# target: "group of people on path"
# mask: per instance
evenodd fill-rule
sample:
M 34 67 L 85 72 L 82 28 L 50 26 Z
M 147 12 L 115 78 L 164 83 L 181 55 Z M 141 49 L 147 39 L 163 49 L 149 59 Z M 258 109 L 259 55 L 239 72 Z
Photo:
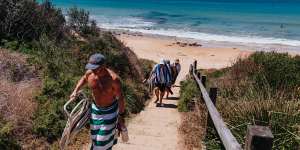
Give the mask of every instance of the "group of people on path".
M 125 113 L 125 100 L 121 88 L 121 81 L 118 75 L 111 70 L 106 67 L 106 58 L 101 54 L 97 53 L 90 56 L 88 63 L 86 66 L 87 71 L 81 78 L 78 82 L 73 92 L 70 97 L 70 100 L 75 98 L 79 93 L 80 89 L 86 84 L 91 90 L 93 96 L 93 100 L 90 105 L 90 109 L 88 109 L 90 114 L 89 121 L 91 133 L 92 142 L 91 149 L 96 150 L 105 150 L 112 149 L 113 145 L 116 144 L 117 140 L 118 133 L 120 133 L 128 136 L 127 133 L 127 129 L 125 125 L 124 117 Z M 156 102 L 160 101 L 160 105 L 162 105 L 162 100 L 166 90 L 168 98 L 168 94 L 172 92 L 171 88 L 174 84 L 179 73 L 181 68 L 181 67 L 177 58 L 174 63 L 170 65 L 170 61 L 162 59 L 158 64 L 156 64 L 151 72 L 150 76 L 147 80 L 155 85 L 155 94 L 157 99 Z
M 176 59 L 174 63 L 171 64 L 169 59 L 161 59 L 159 63 L 155 65 L 153 69 L 150 74 L 149 78 L 147 79 L 149 84 L 153 84 L 155 87 L 154 91 L 156 96 L 156 100 L 155 102 L 156 104 L 159 100 L 158 106 L 163 106 L 162 100 L 166 92 L 166 94 L 167 99 L 169 98 L 169 94 L 173 94 L 171 87 L 174 85 L 178 75 L 181 69 L 181 65 L 180 64 L 179 59 Z

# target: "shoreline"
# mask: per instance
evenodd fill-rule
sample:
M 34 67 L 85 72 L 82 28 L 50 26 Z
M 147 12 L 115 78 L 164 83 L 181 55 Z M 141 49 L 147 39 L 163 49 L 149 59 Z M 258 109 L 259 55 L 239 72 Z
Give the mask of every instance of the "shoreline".
M 292 55 L 299 55 L 300 53 L 300 46 L 295 46 L 279 44 L 270 44 L 250 43 L 233 42 L 225 41 L 227 42 L 222 41 L 204 40 L 195 39 L 191 38 L 187 38 L 172 36 L 158 34 L 152 33 L 146 33 L 133 31 L 122 29 L 113 29 L 101 28 L 102 30 L 111 31 L 115 36 L 124 35 L 140 36 L 143 36 L 162 39 L 169 39 L 176 40 L 181 42 L 194 43 L 201 43 L 202 47 L 207 48 L 234 48 L 246 51 L 253 51 L 251 52 L 262 51 L 269 52 L 273 51 L 281 53 L 288 53 Z
M 133 51 L 139 58 L 148 59 L 158 62 L 163 58 L 168 59 L 172 62 L 177 58 L 180 60 L 182 66 L 182 73 L 187 74 L 189 69 L 189 65 L 193 63 L 194 59 L 198 61 L 198 68 L 205 69 L 219 69 L 231 66 L 238 58 L 245 58 L 258 50 L 247 48 L 249 47 L 243 46 L 239 47 L 230 43 L 226 46 L 219 44 L 201 42 L 193 40 L 174 37 L 156 35 L 152 34 L 146 34 L 138 32 L 131 32 L 120 30 L 106 30 L 113 33 L 116 38 L 117 38 Z M 287 52 L 293 56 L 300 54 L 300 52 L 292 51 Z

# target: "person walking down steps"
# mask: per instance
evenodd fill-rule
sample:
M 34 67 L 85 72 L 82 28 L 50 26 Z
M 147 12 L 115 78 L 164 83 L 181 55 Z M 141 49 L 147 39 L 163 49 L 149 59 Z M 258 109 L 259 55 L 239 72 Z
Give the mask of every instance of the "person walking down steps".
M 173 94 L 173 93 L 171 89 L 173 81 L 172 77 L 173 78 L 172 68 L 171 67 L 170 60 L 166 59 L 168 60 L 165 60 L 165 65 L 167 68 L 167 75 L 169 79 L 167 83 L 166 84 L 166 96 L 167 100 L 169 97 L 169 93 L 171 93 L 172 96 Z
M 179 72 L 180 74 L 181 68 L 181 67 L 179 59 L 176 59 L 174 63 L 171 65 L 172 71 L 172 84 L 174 85 L 178 76 Z
M 105 150 L 112 149 L 113 145 L 117 143 L 117 131 L 127 131 L 124 120 L 125 108 L 125 101 L 123 95 L 121 91 L 121 82 L 119 77 L 112 70 L 108 69 L 105 65 L 105 57 L 101 54 L 98 53 L 91 56 L 87 65 L 86 66 L 87 71 L 82 77 L 77 84 L 76 87 L 70 97 L 73 98 L 77 95 L 78 92 L 86 83 L 92 92 L 94 100 L 91 105 L 90 112 L 91 112 L 90 119 L 90 126 L 92 142 L 91 149 L 94 150 Z
M 150 82 L 153 82 L 155 87 L 154 91 L 156 96 L 156 100 L 155 103 L 159 102 L 158 106 L 163 106 L 162 100 L 164 96 L 167 84 L 168 83 L 172 80 L 168 74 L 168 69 L 166 65 L 165 64 L 165 60 L 163 59 L 161 59 L 159 63 L 155 65 L 151 73 L 150 73 L 153 81 Z

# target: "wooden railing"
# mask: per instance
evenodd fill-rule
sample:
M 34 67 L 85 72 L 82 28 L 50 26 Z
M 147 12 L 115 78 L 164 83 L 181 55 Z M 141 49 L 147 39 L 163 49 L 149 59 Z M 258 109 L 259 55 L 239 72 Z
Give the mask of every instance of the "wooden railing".
M 208 122 L 212 122 L 213 125 L 218 134 L 221 141 L 223 145 L 226 150 L 241 150 L 242 148 L 227 126 L 226 125 L 217 109 L 215 107 L 217 95 L 217 89 L 216 87 L 210 88 L 210 92 L 208 93 L 205 86 L 206 86 L 206 76 L 200 74 L 202 73 L 198 72 L 197 71 L 197 61 L 194 61 L 194 63 L 190 65 L 190 73 L 194 78 L 197 83 L 199 88 L 201 92 L 202 98 L 204 101 L 208 111 L 209 116 L 208 118 L 212 121 L 208 121 Z M 272 150 L 273 136 L 269 128 L 264 126 L 251 126 L 249 125 L 248 127 L 245 144 L 245 148 L 243 149 L 250 150 Z

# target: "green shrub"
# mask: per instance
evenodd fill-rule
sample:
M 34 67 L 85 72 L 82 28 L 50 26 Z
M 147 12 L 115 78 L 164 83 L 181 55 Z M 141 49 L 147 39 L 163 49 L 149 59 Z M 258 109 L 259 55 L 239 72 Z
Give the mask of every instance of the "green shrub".
M 299 86 L 300 84 L 300 59 L 297 57 L 293 57 L 288 54 L 289 53 L 263 52 L 257 52 L 252 55 L 251 55 L 249 59 L 253 61 L 255 63 L 260 67 L 262 68 L 262 72 L 271 88 L 276 91 L 277 90 L 284 90 L 288 91 L 293 90 Z M 254 77 L 255 81 L 259 82 L 261 79 L 262 81 L 261 76 L 255 74 L 251 75 Z
M 0 1 L 0 10 L 1 14 L 0 21 L 0 38 L 16 39 L 19 41 L 27 40 L 26 41 L 38 40 L 42 34 L 46 34 L 48 36 L 58 40 L 62 39 L 64 32 L 65 19 L 63 15 L 61 10 L 54 8 L 51 2 L 47 0 L 40 4 L 35 1 L 29 0 L 8 0 L 4 1 Z
M 85 36 L 89 34 L 89 35 L 98 36 L 99 34 L 97 25 L 95 20 L 90 20 L 89 13 L 90 12 L 83 10 L 85 9 L 78 9 L 77 7 L 73 7 L 69 9 L 67 13 L 68 19 L 68 24 L 72 30 L 73 30 Z
M 139 61 L 141 62 L 142 68 L 145 75 L 145 78 L 148 78 L 149 77 L 154 65 L 155 65 L 155 62 L 151 60 L 145 59 L 140 59 Z
M 218 78 L 224 76 L 225 72 L 226 74 L 226 69 L 221 69 L 223 70 L 217 70 L 209 74 L 210 75 L 209 78 L 211 77 L 214 78 Z
M 1 117 L 3 116 L 0 116 L 0 149 L 3 150 L 20 149 L 22 148 L 18 145 L 18 143 L 17 142 L 12 135 L 13 125 L 10 123 L 6 121 Z
M 293 57 L 286 54 L 271 52 L 268 53 L 264 52 L 257 52 L 246 59 L 239 59 L 221 76 L 215 76 L 215 74 L 219 74 L 219 70 L 208 74 L 210 80 L 214 80 L 213 83 L 219 86 L 224 87 L 221 92 L 223 96 L 229 99 L 233 100 L 246 99 L 250 100 L 262 95 L 265 99 L 282 97 L 286 97 L 288 101 L 288 99 L 292 99 L 299 98 L 299 93 L 297 93 L 300 83 L 300 73 L 299 56 Z
M 61 136 L 62 133 L 65 126 L 66 121 L 64 116 L 63 113 L 62 106 L 64 105 L 65 101 L 64 99 L 55 100 L 51 99 L 52 100 L 46 99 L 48 100 L 44 103 L 39 104 L 38 110 L 35 114 L 33 126 L 33 132 L 37 135 L 46 137 L 48 142 L 52 142 L 51 143 Z
M 198 87 L 196 83 L 193 79 L 189 78 L 187 80 L 180 82 L 181 87 L 180 90 L 180 98 L 178 104 L 178 110 L 181 112 L 185 112 L 189 111 L 188 104 L 195 98 L 199 98 L 200 96 L 200 92 Z
M 33 53 L 33 49 L 31 45 L 32 44 L 25 43 L 27 42 L 22 42 L 19 46 L 17 51 L 18 51 L 25 54 L 32 54 Z
M 75 82 L 78 78 L 74 77 L 69 77 L 62 74 L 60 78 L 54 79 L 47 77 L 43 80 L 43 86 L 40 95 L 36 97 L 39 103 L 37 111 L 35 112 L 35 116 L 33 122 L 33 132 L 38 135 L 46 137 L 49 142 L 53 142 L 59 137 L 60 137 L 66 122 L 62 107 L 67 100 L 74 86 Z
M 14 50 L 17 50 L 19 46 L 19 42 L 14 40 L 12 41 L 2 40 L 3 46 L 3 48 Z
M 137 113 L 141 111 L 144 107 L 144 102 L 143 97 L 138 96 L 136 91 L 135 91 L 133 83 L 129 84 L 130 83 L 124 83 L 123 81 L 122 86 L 122 90 L 126 103 L 126 110 L 131 113 Z

